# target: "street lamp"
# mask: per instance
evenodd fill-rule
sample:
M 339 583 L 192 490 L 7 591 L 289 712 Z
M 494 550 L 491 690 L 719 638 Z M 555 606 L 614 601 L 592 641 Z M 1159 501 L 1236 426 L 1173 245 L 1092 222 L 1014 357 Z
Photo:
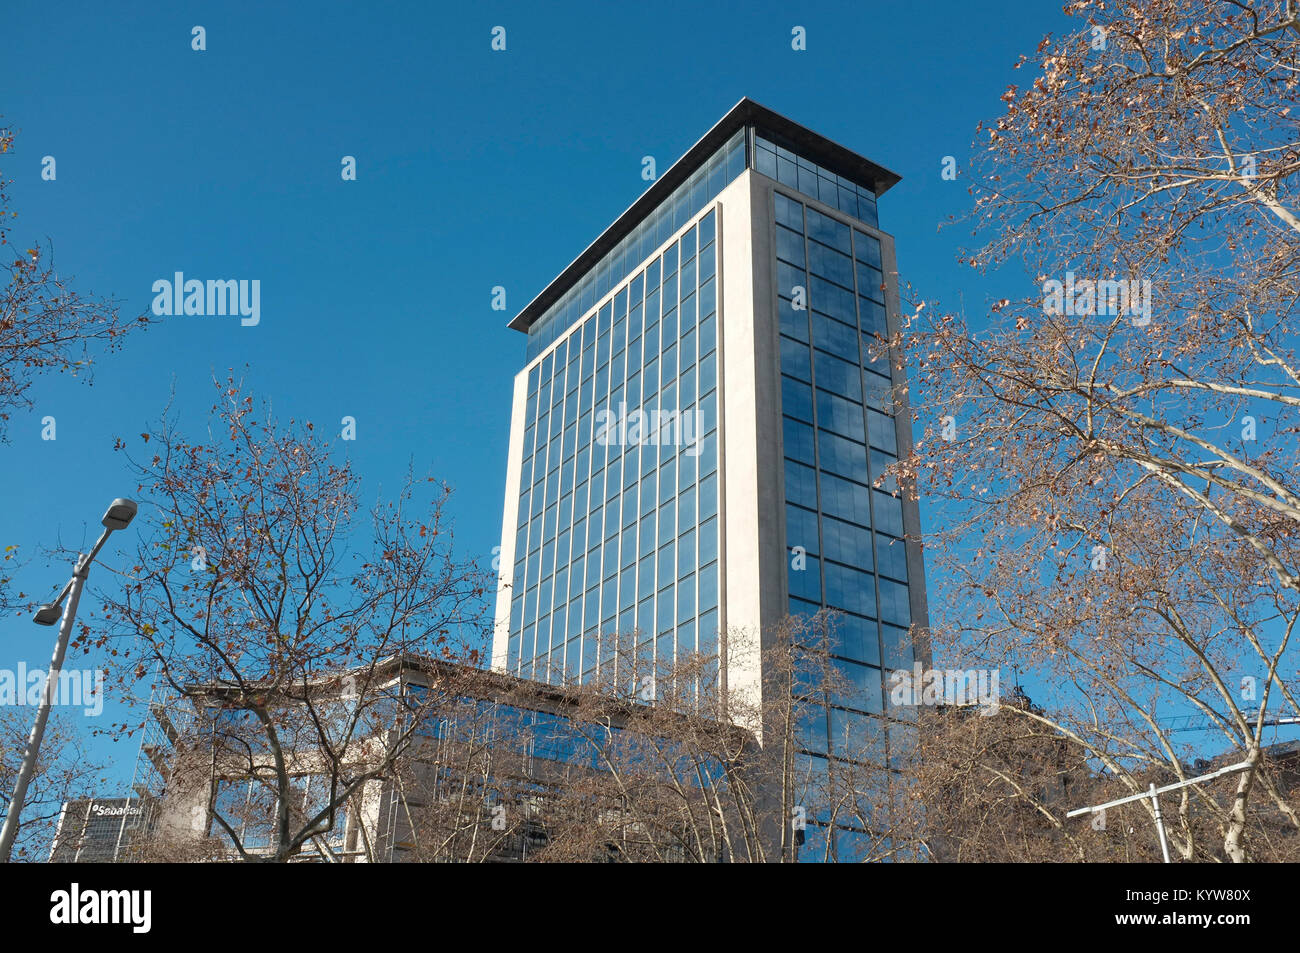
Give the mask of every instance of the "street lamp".
M 33 775 L 49 714 L 74 622 L 80 596 L 91 565 L 112 532 L 126 528 L 137 513 L 137 504 L 129 499 L 120 498 L 114 500 L 101 520 L 104 530 L 90 553 L 79 556 L 73 575 L 54 602 L 42 605 L 34 614 L 33 622 L 50 627 L 62 617 L 62 621 L 35 722 L 31 732 L 0 837 L 0 864 L 9 862 L 29 784 Z M 65 597 L 68 601 L 66 611 L 61 607 Z
M 1154 819 L 1158 833 L 1164 862 L 1171 863 L 1167 838 L 1159 802 L 1159 794 L 1215 779 L 1233 773 L 1251 768 L 1254 762 L 1244 761 L 1192 778 L 1158 787 L 1152 782 L 1147 791 L 1098 805 L 1081 808 L 1068 812 L 1065 817 L 1070 818 L 1089 813 L 1103 812 L 1108 808 L 1138 800 L 1149 798 L 1153 807 Z

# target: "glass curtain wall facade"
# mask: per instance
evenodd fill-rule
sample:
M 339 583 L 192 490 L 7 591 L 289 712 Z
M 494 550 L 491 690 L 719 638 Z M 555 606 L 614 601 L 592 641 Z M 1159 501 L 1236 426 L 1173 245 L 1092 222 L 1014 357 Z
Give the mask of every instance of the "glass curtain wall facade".
M 665 665 L 694 651 L 713 653 L 717 646 L 719 592 L 717 343 L 718 339 L 718 216 L 712 208 L 693 222 L 528 368 L 522 471 L 517 515 L 507 671 L 551 684 L 590 679 L 614 658 L 613 633 L 633 638 L 639 659 Z
M 837 174 L 787 148 L 776 144 L 765 133 L 757 131 L 754 138 L 753 168 L 760 173 L 873 227 L 878 227 L 876 197 L 871 188 Z
M 745 132 L 741 130 L 733 136 L 667 197 L 628 235 L 608 252 L 553 304 L 538 319 L 528 330 L 526 360 L 533 360 L 629 275 L 657 249 L 694 217 L 746 168 Z
M 755 135 L 754 169 L 844 215 L 836 216 L 775 188 L 773 192 L 785 507 L 788 601 L 790 614 L 808 616 L 827 608 L 837 613 L 830 637 L 832 664 L 850 690 L 827 703 L 802 706 L 795 775 L 811 788 L 823 790 L 835 784 L 831 759 L 865 753 L 878 766 L 899 768 L 915 739 L 915 709 L 888 706 L 888 670 L 912 667 L 911 604 L 902 499 L 885 469 L 899 458 L 899 438 L 887 341 L 888 326 L 881 242 L 860 225 L 877 226 L 875 198 L 860 185 L 831 174 L 789 150 L 771 144 L 760 132 Z M 849 861 L 871 837 L 865 832 L 842 826 L 833 831 L 832 855 Z M 825 856 L 832 831 L 815 815 L 810 821 L 801 858 Z

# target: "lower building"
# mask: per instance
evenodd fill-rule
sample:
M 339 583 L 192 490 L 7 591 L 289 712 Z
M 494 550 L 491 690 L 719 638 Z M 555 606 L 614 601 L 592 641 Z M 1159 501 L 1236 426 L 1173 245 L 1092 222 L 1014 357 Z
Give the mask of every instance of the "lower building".
M 65 802 L 61 809 L 49 858 L 50 863 L 83 862 L 102 863 L 122 860 L 135 842 L 148 834 L 153 818 L 153 804 L 147 799 L 131 797 L 77 799 Z
M 164 765 L 152 841 L 139 860 L 267 860 L 292 839 L 281 860 L 332 862 L 467 862 L 528 860 L 543 850 L 561 860 L 697 860 L 711 862 L 762 857 L 756 802 L 734 780 L 758 750 L 752 735 L 727 722 L 694 715 L 632 695 L 621 697 L 590 689 L 560 688 L 496 672 L 405 656 L 317 681 L 302 690 L 221 684 L 188 686 L 183 704 L 157 707 L 168 724 L 169 751 L 152 750 L 152 762 Z

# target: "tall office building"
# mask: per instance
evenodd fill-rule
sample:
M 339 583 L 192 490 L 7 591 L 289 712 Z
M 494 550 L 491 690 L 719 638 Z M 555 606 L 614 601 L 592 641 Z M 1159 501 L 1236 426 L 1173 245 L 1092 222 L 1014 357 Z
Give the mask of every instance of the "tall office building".
M 893 239 L 878 227 L 877 200 L 899 176 L 747 98 L 735 106 L 509 323 L 527 336 L 526 362 L 514 384 L 493 667 L 540 681 L 588 680 L 614 661 L 608 633 L 621 633 L 642 657 L 668 662 L 694 651 L 721 654 L 728 688 L 761 691 L 761 645 L 728 633 L 769 633 L 787 613 L 809 614 L 826 605 L 844 613 L 835 635 L 836 665 L 855 689 L 804 735 L 807 757 L 824 755 L 829 736 L 882 714 L 885 669 L 911 668 L 915 659 L 907 626 L 927 620 L 917 507 L 877 482 L 886 467 L 912 444 L 905 377 L 879 349 L 880 337 L 897 328 L 898 297 Z

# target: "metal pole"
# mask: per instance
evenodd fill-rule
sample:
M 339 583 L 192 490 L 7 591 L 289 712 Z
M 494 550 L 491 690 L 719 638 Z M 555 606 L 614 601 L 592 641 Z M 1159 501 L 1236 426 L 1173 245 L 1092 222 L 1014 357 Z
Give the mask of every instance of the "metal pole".
M 1196 777 L 1162 786 L 1156 789 L 1157 794 L 1163 793 L 1217 778 L 1233 772 L 1244 770 L 1252 767 L 1252 762 L 1244 761 Z M 1088 813 L 1094 813 L 1101 810 L 1149 797 L 1149 792 L 1143 792 L 1097 805 L 1076 809 L 1067 813 L 1065 817 L 1070 818 Z
M 1162 818 L 1155 782 L 1151 782 L 1149 792 L 1153 807 L 1155 821 L 1158 831 L 1163 857 L 1165 863 L 1171 863 L 1168 847 L 1165 829 Z
M 68 603 L 64 613 L 40 705 L 29 739 L 0 837 L 0 863 L 10 863 L 12 848 L 17 836 L 20 816 L 29 784 L 34 772 L 64 658 L 74 623 L 80 595 L 94 554 L 80 557 L 70 585 Z
M 1095 813 L 1109 808 L 1149 797 L 1153 805 L 1155 821 L 1158 831 L 1165 863 L 1171 863 L 1168 848 L 1166 835 L 1158 799 L 1160 793 L 1179 789 L 1253 767 L 1253 761 L 1242 761 L 1196 777 L 1157 788 L 1153 781 L 1150 785 L 1148 791 L 1113 800 L 1104 804 L 1081 808 L 1068 812 L 1065 817 L 1071 818 L 1087 813 Z

